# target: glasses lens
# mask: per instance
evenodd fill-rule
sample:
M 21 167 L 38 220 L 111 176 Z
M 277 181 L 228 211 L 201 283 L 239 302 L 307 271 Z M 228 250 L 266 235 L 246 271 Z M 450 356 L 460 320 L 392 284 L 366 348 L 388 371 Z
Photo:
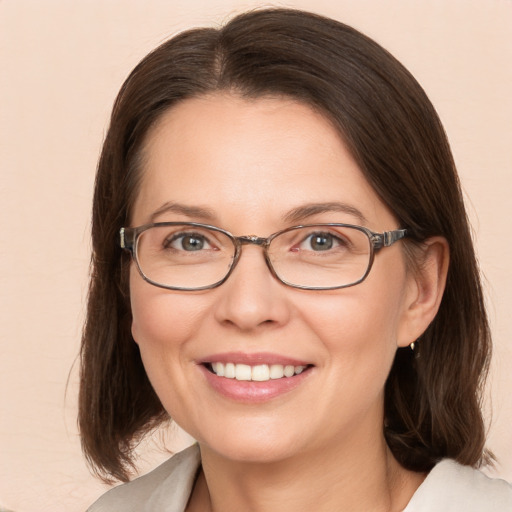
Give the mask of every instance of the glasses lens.
M 367 272 L 369 266 L 371 251 L 370 239 L 365 232 L 355 227 L 339 226 L 310 226 L 290 230 L 280 234 L 272 240 L 268 252 L 270 261 L 277 275 L 286 283 L 297 286 L 316 288 L 333 288 L 347 286 L 354 284 L 361 280 Z
M 235 253 L 235 246 L 229 237 L 220 231 L 198 226 L 184 225 L 176 225 L 154 226 L 139 234 L 136 250 L 138 265 L 143 275 L 150 281 L 156 284 L 171 288 L 194 289 L 210 286 L 220 281 L 227 275 Z

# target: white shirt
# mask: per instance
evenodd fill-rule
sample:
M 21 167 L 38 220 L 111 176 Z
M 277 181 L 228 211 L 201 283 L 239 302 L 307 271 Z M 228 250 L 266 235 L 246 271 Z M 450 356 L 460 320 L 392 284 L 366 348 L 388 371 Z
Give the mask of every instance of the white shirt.
M 489 478 L 479 471 L 446 458 L 435 466 L 413 496 L 403 512 L 512 512 L 512 485 L 502 480 Z M 184 512 L 192 490 L 200 464 L 200 454 L 198 445 L 194 445 L 175 455 L 151 472 L 126 484 L 121 485 L 109 491 L 90 507 L 87 512 Z

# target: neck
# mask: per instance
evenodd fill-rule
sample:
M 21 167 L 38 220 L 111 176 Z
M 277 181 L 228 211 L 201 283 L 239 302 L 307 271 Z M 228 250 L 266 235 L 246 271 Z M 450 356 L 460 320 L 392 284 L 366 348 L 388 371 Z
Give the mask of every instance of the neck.
M 326 450 L 314 450 L 299 454 L 291 458 L 270 463 L 252 463 L 228 460 L 204 446 L 201 447 L 203 467 L 194 491 L 188 511 L 229 512 L 243 510 L 249 512 L 268 512 L 278 510 L 282 512 L 297 512 L 308 511 L 325 512 L 360 511 L 389 512 L 402 511 L 426 475 L 410 472 L 402 468 L 391 454 L 381 433 L 373 442 L 362 447 L 353 441 L 335 449 L 331 446 Z

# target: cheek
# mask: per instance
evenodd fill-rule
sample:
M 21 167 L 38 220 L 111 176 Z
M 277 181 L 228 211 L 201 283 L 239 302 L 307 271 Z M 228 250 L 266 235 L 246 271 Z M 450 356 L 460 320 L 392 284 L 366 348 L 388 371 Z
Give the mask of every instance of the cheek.
M 396 352 L 398 332 L 404 317 L 403 313 L 405 306 L 405 273 L 402 266 L 393 267 L 388 265 L 388 273 L 384 274 L 376 272 L 360 285 L 342 290 L 336 293 L 312 296 L 306 307 L 301 307 L 303 322 L 313 330 L 316 339 L 320 341 L 327 359 L 337 373 L 339 379 L 351 389 L 356 389 L 360 386 L 371 386 L 370 381 L 374 381 L 376 393 L 383 386 L 392 364 Z
M 139 348 L 145 370 L 154 389 L 168 413 L 183 426 L 187 424 L 186 419 L 193 407 L 190 401 L 194 397 L 187 382 L 186 373 L 190 365 L 196 332 L 201 323 L 203 314 L 198 305 L 197 297 L 181 294 L 174 294 L 168 290 L 160 289 L 147 283 L 135 272 L 131 274 L 130 285 L 132 316 L 132 335 Z
M 141 352 L 174 350 L 193 336 L 195 331 L 200 323 L 199 319 L 202 314 L 199 304 L 193 297 L 182 294 L 175 294 L 170 291 L 157 288 L 142 280 L 136 271 L 132 269 L 130 277 L 130 291 L 132 315 L 132 334 L 134 339 L 140 347 Z
M 302 308 L 304 317 L 308 319 L 307 323 L 319 331 L 319 337 L 334 345 L 333 349 L 337 346 L 358 350 L 362 350 L 390 344 L 396 348 L 396 336 L 400 321 L 401 301 L 401 294 L 392 292 L 383 294 L 377 294 L 369 288 L 365 289 L 364 283 L 357 288 L 343 290 L 338 296 L 324 297 L 320 296 L 309 302 L 308 306 Z
M 322 342 L 324 350 L 346 369 L 348 367 L 366 368 L 374 362 L 378 365 L 393 357 L 396 347 L 396 340 L 398 323 L 394 306 L 388 301 L 386 305 L 380 304 L 376 307 L 371 302 L 375 300 L 373 296 L 364 297 L 364 294 L 355 293 L 349 296 L 334 297 L 313 301 L 308 308 L 303 309 L 305 322 L 315 333 L 315 337 Z

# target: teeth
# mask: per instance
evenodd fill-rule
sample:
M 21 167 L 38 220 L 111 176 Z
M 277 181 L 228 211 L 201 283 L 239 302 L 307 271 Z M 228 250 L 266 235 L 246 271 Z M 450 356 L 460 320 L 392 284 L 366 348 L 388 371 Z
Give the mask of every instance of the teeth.
M 213 372 L 219 376 L 224 376 L 224 365 L 220 365 L 219 363 L 211 363 L 211 365 Z
M 306 366 L 281 365 L 277 364 L 270 365 L 264 364 L 252 366 L 244 364 L 224 363 L 216 362 L 210 364 L 214 373 L 220 377 L 224 377 L 241 381 L 256 381 L 263 382 L 272 379 L 279 379 L 284 377 L 288 378 L 301 373 L 306 369 Z
M 271 365 L 270 368 L 270 378 L 273 379 L 279 379 L 283 377 L 284 375 L 284 366 L 282 365 Z
M 256 381 L 268 381 L 270 378 L 270 373 L 269 366 L 264 364 L 265 365 L 259 365 L 252 367 L 251 374 L 251 380 Z
M 294 366 L 288 365 L 284 367 L 284 376 L 287 377 L 291 377 L 294 375 L 295 371 Z
M 236 372 L 235 365 L 232 363 L 226 363 L 226 365 L 224 367 L 224 376 L 227 378 L 235 378 L 236 374 Z M 222 365 L 222 363 L 218 363 L 218 365 Z
M 236 365 L 235 366 L 235 379 L 241 381 L 247 381 L 251 380 L 251 367 L 248 365 L 242 364 L 238 364 Z

